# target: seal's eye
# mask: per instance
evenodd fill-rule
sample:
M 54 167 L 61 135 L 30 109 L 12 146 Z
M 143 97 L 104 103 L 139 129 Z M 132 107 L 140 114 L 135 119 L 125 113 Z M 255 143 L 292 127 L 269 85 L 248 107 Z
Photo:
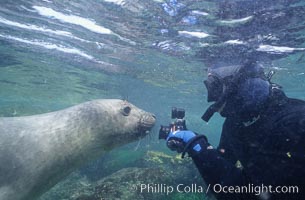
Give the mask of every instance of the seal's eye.
M 129 106 L 125 106 L 122 110 L 122 114 L 125 116 L 128 116 L 130 114 L 131 108 Z

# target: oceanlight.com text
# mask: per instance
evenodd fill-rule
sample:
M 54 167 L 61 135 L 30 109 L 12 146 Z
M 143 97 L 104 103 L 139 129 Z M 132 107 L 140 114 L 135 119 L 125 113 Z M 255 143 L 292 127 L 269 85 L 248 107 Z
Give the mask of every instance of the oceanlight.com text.
M 277 194 L 298 194 L 299 190 L 298 186 L 281 186 L 263 185 L 265 184 L 258 185 L 250 184 L 243 186 L 223 186 L 220 184 L 214 184 L 212 188 L 213 192 L 218 193 L 222 193 L 239 194 L 237 193 L 244 194 L 249 194 L 260 195 L 264 193 Z M 207 191 L 211 189 L 210 184 L 207 189 Z

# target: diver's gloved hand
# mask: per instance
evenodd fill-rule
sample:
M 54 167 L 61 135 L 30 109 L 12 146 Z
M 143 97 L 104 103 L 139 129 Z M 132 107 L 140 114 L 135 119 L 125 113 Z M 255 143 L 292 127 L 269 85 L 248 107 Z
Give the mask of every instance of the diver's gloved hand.
M 185 152 L 188 152 L 189 156 L 192 156 L 202 151 L 202 150 L 214 148 L 208 143 L 207 137 L 203 135 L 199 135 L 191 131 L 187 130 L 177 130 L 179 131 L 170 132 L 166 140 L 167 140 L 167 145 L 172 151 L 176 151 L 179 153 L 183 152 L 182 157 L 184 157 Z
M 177 130 L 179 131 L 170 132 L 166 140 L 167 140 L 167 144 L 168 148 L 172 150 L 172 151 L 176 151 L 179 153 L 183 152 L 184 149 L 186 144 L 190 141 L 190 139 L 194 138 L 197 135 L 193 132 L 188 130 Z

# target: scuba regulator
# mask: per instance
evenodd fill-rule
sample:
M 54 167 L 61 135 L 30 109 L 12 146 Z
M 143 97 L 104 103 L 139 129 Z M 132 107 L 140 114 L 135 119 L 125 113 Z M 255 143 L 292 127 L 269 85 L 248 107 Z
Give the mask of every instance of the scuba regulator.
M 159 139 L 163 139 L 166 140 L 170 132 L 173 132 L 177 130 L 187 130 L 186 127 L 186 123 L 184 118 L 185 116 L 185 110 L 181 108 L 179 108 L 173 107 L 171 113 L 171 118 L 176 120 L 167 126 L 165 126 L 161 125 L 161 127 L 159 131 Z

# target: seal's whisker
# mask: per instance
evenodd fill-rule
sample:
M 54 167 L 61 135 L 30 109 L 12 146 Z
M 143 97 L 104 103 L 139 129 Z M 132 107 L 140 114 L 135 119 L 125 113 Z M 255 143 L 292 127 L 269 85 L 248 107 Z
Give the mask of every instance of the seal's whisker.
M 140 145 L 142 140 L 139 140 L 134 150 L 135 151 L 137 151 Z
M 149 148 L 152 141 L 153 141 L 152 138 L 152 134 L 151 131 L 148 135 L 148 137 L 146 137 L 146 142 L 145 140 L 146 148 Z
M 152 139 L 152 134 L 153 134 L 151 130 L 148 135 L 149 140 L 151 141 Z

